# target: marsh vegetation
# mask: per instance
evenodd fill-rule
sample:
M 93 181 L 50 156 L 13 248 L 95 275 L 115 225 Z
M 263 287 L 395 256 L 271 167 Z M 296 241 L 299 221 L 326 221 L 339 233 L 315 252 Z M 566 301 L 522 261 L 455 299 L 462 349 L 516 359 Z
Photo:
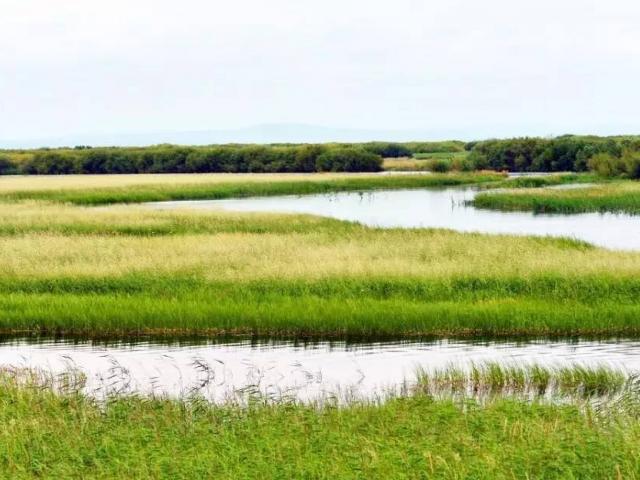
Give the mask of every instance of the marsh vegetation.
M 299 174 L 278 175 L 264 174 L 235 175 L 223 174 L 151 175 L 125 175 L 42 177 L 17 177 L 0 179 L 0 200 L 11 201 L 36 200 L 83 205 L 92 205 L 177 200 L 234 198 L 252 196 L 299 195 L 317 193 L 387 189 L 420 188 L 474 184 L 498 181 L 505 176 L 491 172 L 431 175 L 386 175 L 364 174 L 338 174 L 334 173 L 309 175 Z
M 125 477 L 187 478 L 211 476 L 218 478 L 267 478 L 307 476 L 314 478 L 419 478 L 426 473 L 431 478 L 471 477 L 488 479 L 521 477 L 548 478 L 632 478 L 638 475 L 640 425 L 633 390 L 626 394 L 627 401 L 596 407 L 574 396 L 561 404 L 496 395 L 481 402 L 470 396 L 438 398 L 424 391 L 380 402 L 355 403 L 345 407 L 304 405 L 290 402 L 266 403 L 257 398 L 247 406 L 213 406 L 195 397 L 179 400 L 120 395 L 100 404 L 72 389 L 57 392 L 36 382 L 26 383 L 9 374 L 0 374 L 0 419 L 4 426 L 0 434 L 0 471 L 13 478 L 32 477 Z M 559 381 L 570 389 L 605 391 L 620 384 L 614 372 L 561 372 Z M 497 374 L 494 367 L 489 367 L 491 379 L 481 379 L 495 386 Z M 507 375 L 514 387 L 520 384 L 518 372 Z M 533 373 L 546 378 L 548 372 Z
M 640 183 L 633 181 L 622 181 L 618 180 L 599 184 L 579 189 L 553 190 L 546 189 L 538 190 L 519 190 L 484 193 L 475 197 L 473 203 L 476 207 L 503 210 L 532 211 L 538 213 L 570 213 L 601 212 L 624 213 L 636 214 L 640 213 Z
M 375 339 L 438 336 L 640 336 L 640 253 L 605 250 L 574 239 L 462 233 L 438 229 L 385 229 L 316 216 L 191 210 L 157 211 L 133 202 L 460 185 L 518 188 L 508 195 L 592 195 L 595 189 L 621 189 L 623 197 L 634 196 L 629 182 L 614 181 L 579 190 L 548 191 L 545 186 L 593 180 L 593 176 L 508 179 L 495 173 L 388 175 L 327 173 L 320 175 L 134 175 L 1 177 L 0 182 L 0 330 L 4 333 L 46 333 L 92 337 L 263 335 L 279 337 Z M 214 474 L 217 478 L 314 477 L 411 478 L 428 471 L 431 478 L 506 478 L 530 476 L 544 478 L 637 476 L 640 435 L 636 378 L 605 367 L 552 367 L 485 364 L 466 370 L 451 368 L 421 372 L 415 388 L 383 402 L 311 405 L 288 401 L 272 402 L 256 395 L 245 405 L 212 405 L 197 395 L 179 399 L 120 394 L 99 402 L 79 390 L 25 382 L 6 369 L 0 376 L 0 469 L 5 477 L 194 477 Z
M 32 200 L 2 203 L 0 250 L 2 275 L 0 307 L 3 331 L 40 331 L 94 335 L 166 332 L 188 334 L 240 333 L 293 336 L 382 336 L 551 334 L 555 335 L 638 334 L 640 253 L 601 250 L 576 240 L 467 234 L 425 229 L 381 229 L 310 216 L 183 211 L 161 212 L 124 205 L 100 209 Z M 82 187 L 36 191 L 52 198 L 82 198 L 99 194 Z M 27 197 L 35 191 L 17 179 L 21 189 L 5 186 L 5 192 L 20 191 Z M 122 188 L 125 196 L 137 192 L 134 186 Z

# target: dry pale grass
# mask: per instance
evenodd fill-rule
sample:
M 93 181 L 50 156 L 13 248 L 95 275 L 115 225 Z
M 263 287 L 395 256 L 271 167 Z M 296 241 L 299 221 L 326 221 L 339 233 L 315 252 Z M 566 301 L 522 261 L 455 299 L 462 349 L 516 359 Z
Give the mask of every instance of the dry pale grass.
M 271 182 L 280 181 L 312 181 L 359 177 L 376 176 L 376 173 L 280 173 L 276 174 L 262 173 L 235 174 L 229 173 L 199 173 L 197 174 L 135 174 L 113 175 L 75 175 L 9 176 L 0 176 L 0 193 L 6 193 L 26 191 L 36 191 L 103 188 L 160 185 L 195 185 L 229 183 Z
M 640 276 L 640 253 L 607 251 L 593 248 L 579 248 L 569 242 L 536 238 L 455 233 L 446 231 L 414 230 L 378 230 L 311 216 L 294 215 L 177 210 L 161 211 L 122 205 L 100 208 L 65 205 L 34 201 L 0 204 L 0 275 L 9 276 L 47 277 L 60 275 L 105 276 L 136 272 L 165 274 L 189 272 L 220 280 L 242 280 L 271 278 L 310 279 L 332 276 L 352 276 L 450 278 L 462 276 L 527 276 L 541 274 L 573 275 L 606 274 L 613 276 Z M 149 175 L 144 178 L 184 178 L 192 175 Z M 138 178 L 142 176 L 89 177 L 100 181 L 118 178 Z M 64 182 L 87 177 L 59 177 Z M 273 178 L 278 176 L 253 175 L 246 178 Z M 237 178 L 242 176 L 204 175 L 208 177 Z M 126 229 L 137 229 L 135 235 Z
M 575 275 L 606 274 L 617 277 L 640 275 L 640 254 L 592 249 L 571 249 L 559 242 L 519 237 L 461 234 L 444 231 L 387 231 L 362 229 L 337 236 L 329 233 L 229 233 L 151 237 L 42 234 L 30 234 L 0 238 L 0 275 L 15 277 L 88 276 L 108 276 L 136 272 L 160 274 L 189 273 L 201 275 L 212 280 L 286 279 L 315 279 L 329 276 L 450 278 L 468 275 L 486 277 L 516 276 L 524 278 L 539 274 Z M 214 222 L 217 214 L 211 214 Z
M 391 171 L 408 171 L 423 170 L 426 166 L 428 162 L 425 160 L 418 160 L 413 158 L 407 157 L 400 157 L 398 158 L 385 158 L 383 162 L 383 169 Z
M 161 224 L 164 216 L 152 215 L 128 206 L 115 206 L 107 208 L 87 207 L 81 207 L 37 201 L 26 201 L 18 203 L 0 203 L 0 225 L 6 227 L 11 225 L 18 227 L 39 226 L 43 228 L 50 226 L 62 225 L 117 224 L 131 225 L 152 224 Z
M 584 199 L 592 199 L 604 198 L 614 196 L 623 196 L 626 194 L 636 194 L 640 193 L 640 182 L 632 181 L 616 181 L 609 183 L 603 183 L 591 185 L 586 185 L 581 188 L 524 188 L 504 190 L 497 191 L 496 193 L 488 192 L 489 195 L 507 194 L 515 196 L 522 196 L 535 195 L 540 198 Z
M 29 200 L 16 203 L 0 203 L 0 235 L 16 235 L 28 233 L 60 233 L 65 235 L 82 233 L 98 235 L 131 234 L 135 231 L 148 236 L 176 233 L 195 233 L 243 230 L 303 231 L 308 228 L 312 230 L 323 226 L 326 231 L 342 224 L 338 221 L 315 216 L 274 213 L 234 212 L 221 210 L 214 213 L 208 211 L 184 209 L 162 210 L 150 209 L 144 206 L 122 204 L 103 207 L 86 207 Z
M 614 276 L 640 276 L 640 253 L 610 251 L 593 248 L 582 248 L 569 242 L 528 237 L 464 234 L 438 230 L 389 230 L 368 228 L 313 216 L 180 210 L 156 211 L 142 207 L 122 206 L 95 208 L 27 201 L 22 203 L 0 205 L 0 275 L 9 276 L 47 277 L 60 275 L 105 276 L 134 272 L 169 273 L 196 273 L 211 279 L 240 280 L 273 278 L 310 279 L 332 276 L 354 276 L 448 278 L 464 275 L 481 276 L 527 276 L 541 274 L 574 275 L 607 274 Z M 179 235 L 168 235 L 160 228 L 167 227 L 178 230 Z M 139 229 L 134 236 L 127 228 Z

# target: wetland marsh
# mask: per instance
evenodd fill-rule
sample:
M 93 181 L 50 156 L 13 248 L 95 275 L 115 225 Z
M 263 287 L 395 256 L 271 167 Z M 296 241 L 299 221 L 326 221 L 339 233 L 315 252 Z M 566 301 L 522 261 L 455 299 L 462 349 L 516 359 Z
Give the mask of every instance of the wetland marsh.
M 607 476 L 611 471 L 634 476 L 640 435 L 637 342 L 640 331 L 640 254 L 632 243 L 634 236 L 613 235 L 612 217 L 631 232 L 637 225 L 634 215 L 555 216 L 478 210 L 467 202 L 513 188 L 513 195 L 590 195 L 592 176 L 525 177 L 509 179 L 499 174 L 342 175 L 192 175 L 24 177 L 0 178 L 0 331 L 9 336 L 0 346 L 0 415 L 8 426 L 0 450 L 4 471 L 14 476 L 79 474 L 151 476 L 200 475 L 203 458 L 208 458 L 207 471 L 228 478 L 277 475 L 275 470 L 326 478 L 328 457 L 332 476 L 359 470 L 365 477 L 399 476 L 403 472 L 430 471 L 433 478 L 497 478 L 525 472 L 548 478 Z M 168 450 L 180 459 L 169 462 L 152 460 Z M 571 225 L 583 226 L 601 237 L 578 235 Z M 586 184 L 561 190 L 543 188 L 577 181 Z M 551 455 L 563 456 L 562 464 L 543 462 Z M 346 453 L 364 449 L 372 455 L 352 457 Z M 481 220 L 493 234 L 477 232 Z M 145 201 L 181 201 L 150 206 Z

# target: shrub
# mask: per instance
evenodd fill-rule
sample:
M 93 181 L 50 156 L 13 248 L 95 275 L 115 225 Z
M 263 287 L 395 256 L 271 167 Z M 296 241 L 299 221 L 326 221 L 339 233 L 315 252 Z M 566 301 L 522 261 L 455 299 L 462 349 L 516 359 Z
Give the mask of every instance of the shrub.
M 366 151 L 361 147 L 329 145 L 229 145 L 206 147 L 179 147 L 167 145 L 153 147 L 139 148 L 114 148 L 39 150 L 34 153 L 31 159 L 22 164 L 22 172 L 29 174 L 52 174 L 75 173 L 101 174 L 112 173 L 147 173 L 262 172 L 314 172 L 318 168 L 335 171 L 376 171 L 381 169 L 381 156 Z M 318 159 L 324 155 L 320 163 Z
M 473 165 L 473 169 L 478 170 L 484 170 L 489 168 L 489 162 L 487 156 L 479 151 L 473 150 L 467 158 L 469 162 Z
M 412 153 L 450 153 L 463 152 L 465 149 L 465 144 L 460 141 L 455 141 L 420 142 L 408 142 L 404 144 Z
M 344 171 L 348 172 L 367 171 L 380 171 L 382 168 L 382 157 L 366 151 L 360 147 L 338 147 L 329 150 L 320 155 L 316 160 L 316 171 Z
M 296 150 L 293 165 L 293 171 L 306 172 L 314 172 L 316 169 L 316 161 L 321 155 L 327 151 L 327 147 L 320 145 L 304 145 Z
M 44 174 L 55 175 L 62 174 L 81 173 L 82 170 L 77 157 L 69 152 L 63 152 L 43 151 L 37 153 L 23 165 L 23 172 L 31 174 Z
M 17 167 L 8 157 L 4 156 L 0 156 L 0 175 L 4 175 L 13 174 L 17 173 Z
M 452 168 L 452 161 L 445 159 L 440 159 L 436 158 L 432 159 L 426 161 L 425 168 L 430 171 L 438 173 L 444 173 L 449 172 Z
M 553 139 L 533 138 L 521 138 L 464 143 L 455 141 L 429 142 L 373 142 L 358 144 L 294 144 L 248 145 L 236 144 L 196 147 L 161 145 L 146 147 L 126 147 L 94 148 L 79 146 L 73 148 L 43 149 L 20 153 L 20 163 L 1 153 L 0 173 L 54 174 L 81 173 L 99 174 L 114 173 L 267 172 L 360 171 L 377 171 L 382 169 L 382 157 L 412 156 L 419 159 L 427 157 L 432 161 L 426 168 L 436 171 L 484 169 L 518 171 L 583 171 L 591 168 L 590 159 L 594 158 L 603 174 L 624 174 L 639 177 L 635 154 L 640 148 L 640 137 L 585 137 L 565 136 Z M 615 166 L 612 158 L 623 159 L 624 167 Z M 597 159 L 599 154 L 608 154 L 607 161 Z M 464 151 L 465 146 L 471 149 L 466 159 Z
M 454 157 L 451 163 L 451 169 L 455 171 L 468 172 L 472 171 L 476 168 L 473 162 L 468 156 L 466 157 Z
M 627 172 L 623 160 L 608 153 L 600 153 L 591 157 L 588 162 L 588 166 L 590 170 L 595 171 L 599 176 L 608 177 L 620 175 Z
M 635 179 L 640 179 L 640 152 L 638 151 L 625 150 L 622 157 L 622 161 L 625 167 L 626 173 L 630 178 Z
M 372 143 L 364 144 L 363 148 L 368 152 L 378 155 L 384 158 L 389 158 L 410 157 L 413 152 L 407 145 L 398 143 L 392 143 L 374 142 Z
M 617 137 L 587 137 L 566 135 L 552 139 L 544 138 L 518 138 L 499 140 L 488 140 L 480 142 L 470 142 L 465 146 L 471 150 L 476 168 L 487 168 L 495 170 L 522 171 L 586 171 L 588 167 L 588 159 L 597 154 L 606 153 L 618 158 L 622 153 L 623 141 L 629 144 L 633 144 L 632 139 L 621 139 Z

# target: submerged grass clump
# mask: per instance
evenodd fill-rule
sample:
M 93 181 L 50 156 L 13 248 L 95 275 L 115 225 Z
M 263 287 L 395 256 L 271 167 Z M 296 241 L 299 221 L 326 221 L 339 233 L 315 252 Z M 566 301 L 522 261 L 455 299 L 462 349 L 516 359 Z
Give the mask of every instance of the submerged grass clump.
M 479 364 L 471 364 L 469 368 L 451 366 L 431 371 L 423 369 L 418 370 L 417 388 L 419 392 L 440 396 L 445 395 L 458 395 L 474 397 L 497 396 L 519 396 L 531 397 L 546 396 L 560 398 L 564 397 L 587 398 L 597 396 L 612 396 L 621 392 L 628 384 L 628 375 L 622 371 L 603 366 L 586 366 L 578 365 L 555 367 L 535 364 L 529 365 L 506 365 L 493 362 Z

